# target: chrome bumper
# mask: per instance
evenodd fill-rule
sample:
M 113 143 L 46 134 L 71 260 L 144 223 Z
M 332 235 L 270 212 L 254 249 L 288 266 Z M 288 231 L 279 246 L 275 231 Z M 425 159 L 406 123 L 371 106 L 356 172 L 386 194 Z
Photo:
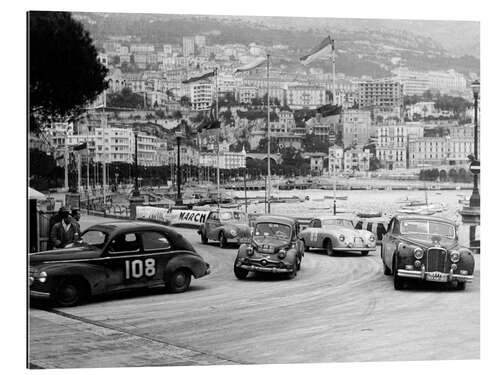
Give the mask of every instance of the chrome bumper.
M 427 272 L 423 266 L 421 270 L 414 270 L 398 269 L 397 272 L 398 276 L 418 279 L 431 281 L 442 282 L 449 282 L 455 280 L 461 282 L 473 282 L 473 275 L 466 275 L 456 274 L 450 269 L 450 273 L 434 272 Z
M 242 264 L 238 266 L 238 267 L 249 270 L 250 271 L 267 272 L 272 273 L 288 273 L 292 272 L 292 269 L 281 268 L 271 267 L 266 267 L 251 265 Z
M 46 292 L 42 292 L 38 291 L 30 290 L 30 297 L 38 298 L 49 299 L 50 299 L 50 293 Z
M 332 249 L 335 251 L 376 251 L 376 247 L 336 247 Z

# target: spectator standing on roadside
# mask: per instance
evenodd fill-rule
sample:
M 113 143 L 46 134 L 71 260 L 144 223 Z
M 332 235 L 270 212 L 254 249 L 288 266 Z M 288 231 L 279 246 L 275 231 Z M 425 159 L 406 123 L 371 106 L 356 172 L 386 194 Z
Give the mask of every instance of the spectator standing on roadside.
M 80 212 L 78 208 L 74 208 L 71 212 L 72 221 L 75 225 L 77 229 L 78 236 L 80 236 L 81 232 L 79 221 L 81 217 Z
M 61 214 L 62 218 L 60 222 L 58 222 L 53 226 L 51 231 L 50 238 L 55 248 L 63 248 L 67 245 L 73 242 L 79 238 L 79 231 L 77 227 L 73 221 L 73 219 L 68 211 L 63 211 Z

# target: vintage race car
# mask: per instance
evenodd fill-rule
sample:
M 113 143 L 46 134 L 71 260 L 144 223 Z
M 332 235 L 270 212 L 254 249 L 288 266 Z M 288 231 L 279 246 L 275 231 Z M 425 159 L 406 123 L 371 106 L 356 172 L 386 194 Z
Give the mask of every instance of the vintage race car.
M 404 288 L 404 282 L 407 278 L 437 282 L 452 282 L 456 288 L 462 291 L 465 287 L 465 283 L 473 281 L 474 265 L 474 255 L 467 249 L 461 248 L 458 243 L 457 227 L 453 221 L 442 218 L 419 215 L 394 216 L 389 223 L 388 230 L 382 241 L 381 254 L 385 275 L 394 275 L 394 288 L 398 290 Z
M 86 297 L 122 290 L 145 287 L 164 286 L 171 292 L 183 292 L 189 288 L 191 277 L 200 278 L 210 273 L 210 267 L 183 236 L 165 225 L 132 221 L 121 221 L 94 225 L 83 232 L 79 241 L 63 249 L 35 253 L 29 255 L 29 280 L 30 296 L 50 299 L 62 306 L 76 305 Z
M 289 278 L 294 278 L 300 269 L 304 251 L 302 244 L 297 237 L 299 229 L 298 220 L 282 216 L 271 216 L 265 215 L 257 218 L 252 237 L 249 243 L 240 245 L 234 265 L 234 274 L 239 279 L 245 279 L 250 271 L 288 274 Z
M 248 222 L 248 217 L 243 211 L 233 210 L 216 210 L 210 212 L 204 224 L 201 225 L 198 231 L 201 237 L 201 241 L 204 245 L 210 240 L 218 241 L 221 248 L 227 247 L 228 243 L 233 242 L 239 244 L 247 241 L 251 236 L 251 231 Z
M 335 251 L 360 251 L 362 255 L 366 255 L 371 251 L 376 251 L 376 239 L 374 234 L 370 231 L 359 229 L 355 229 L 353 223 L 350 219 L 337 216 L 327 216 L 315 218 L 311 221 L 308 228 L 304 229 L 298 236 L 304 244 L 305 250 L 316 249 L 325 249 L 328 255 L 332 256 Z

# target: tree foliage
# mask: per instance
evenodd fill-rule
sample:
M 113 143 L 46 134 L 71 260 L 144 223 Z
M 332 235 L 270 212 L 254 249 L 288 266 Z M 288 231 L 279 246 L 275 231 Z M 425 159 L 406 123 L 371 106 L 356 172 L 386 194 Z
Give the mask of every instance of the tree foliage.
M 143 107 L 144 103 L 144 99 L 142 95 L 132 92 L 130 88 L 124 87 L 119 93 L 115 93 L 108 95 L 107 101 L 107 105 L 111 107 L 124 108 L 138 109 Z
M 56 12 L 36 11 L 29 13 L 29 89 L 30 131 L 39 132 L 45 122 L 66 120 L 79 114 L 85 104 L 95 99 L 97 95 L 107 88 L 107 84 L 105 80 L 107 69 L 97 61 L 97 51 L 89 34 L 80 23 L 74 20 L 68 12 Z

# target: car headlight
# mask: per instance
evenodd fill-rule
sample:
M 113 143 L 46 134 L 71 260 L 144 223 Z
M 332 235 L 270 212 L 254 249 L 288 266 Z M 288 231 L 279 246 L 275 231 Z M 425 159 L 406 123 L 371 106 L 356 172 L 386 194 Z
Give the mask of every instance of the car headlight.
M 246 249 L 247 255 L 252 256 L 254 253 L 254 251 L 253 247 L 247 247 L 247 251 Z
M 343 242 L 344 240 L 345 242 L 345 236 L 342 234 L 339 235 L 339 240 Z
M 279 250 L 278 254 L 278 258 L 282 259 L 285 258 L 287 253 L 286 250 L 282 249 L 280 250 Z
M 371 242 L 375 242 L 375 236 L 374 235 L 370 235 L 369 240 Z
M 418 247 L 414 249 L 414 257 L 417 259 L 422 259 L 424 252 L 421 248 Z
M 38 280 L 42 283 L 44 283 L 46 281 L 47 277 L 47 273 L 43 271 L 39 273 Z
M 237 235 L 237 231 L 233 229 L 231 229 L 229 233 L 233 236 L 236 236 Z
M 460 253 L 457 251 L 452 251 L 450 254 L 450 260 L 455 263 L 459 261 L 460 259 Z

